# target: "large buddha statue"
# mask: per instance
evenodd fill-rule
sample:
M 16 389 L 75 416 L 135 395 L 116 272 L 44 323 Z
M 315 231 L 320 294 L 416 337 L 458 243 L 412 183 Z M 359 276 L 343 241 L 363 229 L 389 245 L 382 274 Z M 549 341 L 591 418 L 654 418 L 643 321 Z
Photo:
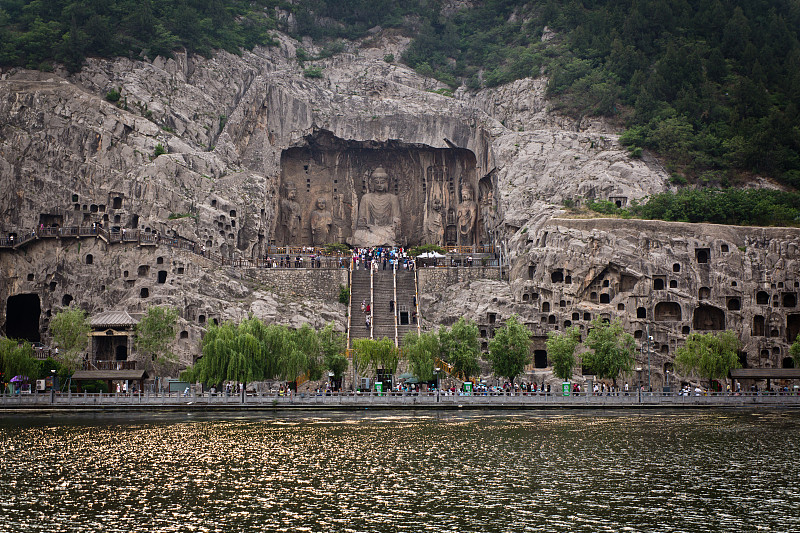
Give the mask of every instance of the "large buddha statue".
M 401 219 L 399 201 L 396 195 L 388 192 L 388 175 L 382 167 L 378 167 L 373 172 L 369 180 L 370 192 L 364 194 L 359 203 L 356 228 L 353 238 L 353 243 L 358 246 L 396 245 L 400 239 Z
M 457 216 L 458 236 L 459 244 L 463 246 L 470 246 L 475 244 L 474 239 L 476 222 L 478 213 L 478 205 L 473 199 L 473 191 L 470 185 L 464 184 L 462 187 L 462 200 L 457 209 Z

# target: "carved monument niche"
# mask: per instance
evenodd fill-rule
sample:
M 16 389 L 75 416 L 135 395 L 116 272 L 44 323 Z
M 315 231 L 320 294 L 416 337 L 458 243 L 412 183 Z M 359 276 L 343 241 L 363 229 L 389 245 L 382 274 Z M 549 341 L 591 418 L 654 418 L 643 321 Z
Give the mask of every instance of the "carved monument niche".
M 325 131 L 306 136 L 306 146 L 286 149 L 281 156 L 281 197 L 277 200 L 278 215 L 273 239 L 276 245 L 322 245 L 335 242 L 343 242 L 358 246 L 395 245 L 410 246 L 427 243 L 443 245 L 469 245 L 489 242 L 482 215 L 495 212 L 490 191 L 491 179 L 482 179 L 480 205 L 475 195 L 479 189 L 475 155 L 469 150 L 454 148 L 443 149 L 395 142 L 361 142 L 338 139 Z

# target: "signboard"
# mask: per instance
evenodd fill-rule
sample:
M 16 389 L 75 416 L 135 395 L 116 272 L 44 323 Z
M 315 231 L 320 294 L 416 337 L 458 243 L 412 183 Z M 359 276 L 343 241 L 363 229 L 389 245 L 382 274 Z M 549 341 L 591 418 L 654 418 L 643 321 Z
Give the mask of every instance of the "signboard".
M 378 394 L 378 396 L 383 396 L 383 383 L 381 382 L 375 382 L 375 390 Z
M 562 390 L 563 396 L 570 396 L 571 392 L 571 387 L 570 382 L 562 382 Z
M 463 388 L 466 395 L 471 395 L 473 391 L 473 383 L 471 382 L 466 382 L 463 384 Z

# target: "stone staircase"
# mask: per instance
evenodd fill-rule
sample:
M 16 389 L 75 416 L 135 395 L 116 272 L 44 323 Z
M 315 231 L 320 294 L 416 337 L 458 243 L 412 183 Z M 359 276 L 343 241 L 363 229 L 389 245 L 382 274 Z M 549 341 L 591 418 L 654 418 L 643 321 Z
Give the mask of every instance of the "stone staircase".
M 416 291 L 414 272 L 405 270 L 398 270 L 396 274 L 397 278 L 396 284 L 397 295 L 398 329 L 398 341 L 402 344 L 403 337 L 410 331 L 417 332 L 417 323 L 418 317 L 413 319 L 414 304 Z
M 364 338 L 370 338 L 370 331 L 366 328 L 365 321 L 365 315 L 361 310 L 361 303 L 364 301 L 369 304 L 371 300 L 370 271 L 362 269 L 352 271 L 351 293 L 350 326 L 349 339 Z
M 403 270 L 379 270 L 372 273 L 372 281 L 369 270 L 361 269 L 352 271 L 351 292 L 351 303 L 350 340 L 362 338 L 380 339 L 384 337 L 401 344 L 403 336 L 408 332 L 417 331 L 417 321 L 414 317 L 416 289 L 414 272 Z M 361 301 L 371 304 L 372 316 L 372 331 L 367 329 L 365 323 L 365 314 L 361 312 Z M 396 297 L 393 313 L 390 303 Z
M 379 270 L 374 272 L 373 283 L 373 300 L 374 304 L 373 315 L 373 338 L 378 339 L 386 337 L 394 342 L 396 333 L 394 312 L 390 308 L 390 301 L 394 299 L 394 282 L 392 270 Z

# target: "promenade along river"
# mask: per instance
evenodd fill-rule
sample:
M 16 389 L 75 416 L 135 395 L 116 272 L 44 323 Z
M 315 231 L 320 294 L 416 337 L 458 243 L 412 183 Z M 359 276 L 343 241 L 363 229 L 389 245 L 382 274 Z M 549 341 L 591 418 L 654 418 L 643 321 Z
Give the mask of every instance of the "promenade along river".
M 450 531 L 681 531 L 800 531 L 800 411 L 723 412 L 552 412 L 544 413 L 428 412 L 417 414 L 367 411 L 361 414 L 265 413 L 240 416 L 183 414 L 11 416 L 0 417 L 0 531 Z

